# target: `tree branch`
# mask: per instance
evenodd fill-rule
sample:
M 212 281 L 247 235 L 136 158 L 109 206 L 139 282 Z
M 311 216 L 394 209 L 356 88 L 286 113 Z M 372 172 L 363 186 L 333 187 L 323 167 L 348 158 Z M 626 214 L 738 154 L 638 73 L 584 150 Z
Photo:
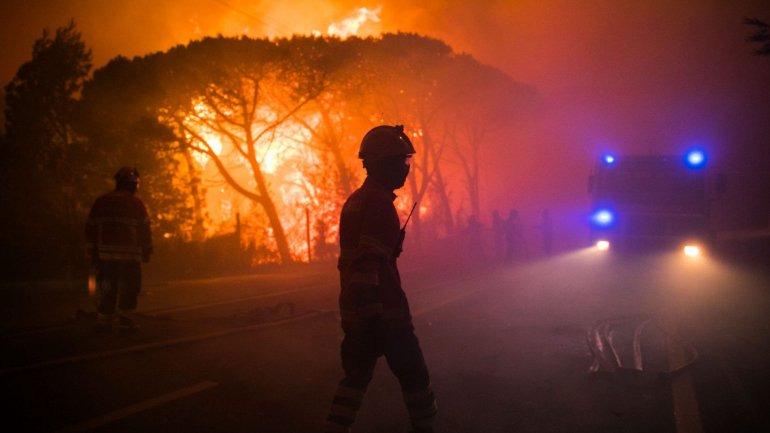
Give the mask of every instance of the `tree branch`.
M 219 157 L 204 138 L 186 125 L 184 123 L 181 118 L 174 118 L 183 131 L 189 134 L 196 140 L 206 146 L 206 149 L 198 148 L 186 140 L 183 140 L 184 145 L 190 146 L 194 150 L 201 151 L 210 157 L 217 167 L 220 173 L 230 186 L 243 195 L 257 202 L 261 202 L 262 200 L 261 196 L 248 190 L 239 183 L 230 173 Z

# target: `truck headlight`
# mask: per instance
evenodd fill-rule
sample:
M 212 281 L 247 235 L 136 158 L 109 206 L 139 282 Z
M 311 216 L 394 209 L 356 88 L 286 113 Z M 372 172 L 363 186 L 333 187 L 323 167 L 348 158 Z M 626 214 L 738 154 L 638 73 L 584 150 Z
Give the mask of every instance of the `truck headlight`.
M 700 256 L 702 252 L 700 247 L 696 245 L 690 244 L 688 244 L 683 247 L 683 253 L 688 257 L 694 258 Z

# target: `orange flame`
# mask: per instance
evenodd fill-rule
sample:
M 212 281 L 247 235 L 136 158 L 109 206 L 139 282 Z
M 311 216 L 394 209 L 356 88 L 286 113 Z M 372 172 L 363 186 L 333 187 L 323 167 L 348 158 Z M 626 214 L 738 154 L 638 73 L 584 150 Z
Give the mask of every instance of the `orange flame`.
M 334 244 L 337 236 L 337 218 L 341 204 L 333 194 L 339 188 L 328 175 L 329 169 L 322 153 L 310 145 L 314 137 L 307 128 L 315 128 L 321 122 L 321 114 L 306 115 L 303 123 L 288 120 L 260 139 L 255 147 L 260 171 L 267 178 L 271 196 L 284 229 L 291 252 L 295 259 L 304 260 L 308 255 L 307 225 L 319 239 L 313 239 L 310 244 Z M 268 245 L 272 243 L 273 230 L 267 223 L 261 207 L 238 193 L 224 181 L 215 164 L 210 163 L 212 156 L 201 151 L 193 151 L 193 156 L 201 172 L 209 222 L 206 228 L 207 236 L 231 232 L 236 214 L 241 214 L 243 243 L 253 242 L 257 245 Z M 216 114 L 203 98 L 193 102 L 193 110 L 183 121 L 194 133 L 186 133 L 186 139 L 191 142 L 199 141 L 198 146 L 212 153 L 227 167 L 231 176 L 242 186 L 255 189 L 256 185 L 248 161 L 235 150 L 231 141 L 234 134 L 225 134 L 206 125 L 216 120 Z M 360 7 L 341 20 L 327 26 L 326 35 L 342 38 L 358 35 L 373 24 L 380 23 L 381 6 L 373 8 Z M 277 119 L 278 115 L 270 106 L 257 107 L 259 119 Z M 428 203 L 421 203 L 417 213 L 424 215 L 428 209 Z M 407 207 L 404 197 L 397 205 L 400 210 Z M 258 263 L 269 259 L 255 258 Z M 312 33 L 321 36 L 320 30 Z

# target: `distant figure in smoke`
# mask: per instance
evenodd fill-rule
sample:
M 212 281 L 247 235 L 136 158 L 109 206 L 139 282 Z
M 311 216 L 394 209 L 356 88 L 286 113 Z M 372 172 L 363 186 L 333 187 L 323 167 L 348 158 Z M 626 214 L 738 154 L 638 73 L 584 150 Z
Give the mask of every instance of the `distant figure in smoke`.
M 549 209 L 545 209 L 541 211 L 540 219 L 540 223 L 538 227 L 541 232 L 542 240 L 542 250 L 544 255 L 548 256 L 552 255 L 553 251 L 553 222 L 550 213 Z
M 315 225 L 316 236 L 315 243 L 313 250 L 313 255 L 315 260 L 323 261 L 337 256 L 336 254 L 334 245 L 326 242 L 327 236 L 327 225 L 322 219 L 318 219 Z
M 505 234 L 505 222 L 502 218 L 498 210 L 493 210 L 492 215 L 492 225 L 493 247 L 494 260 L 503 261 L 505 257 L 505 247 L 506 243 Z
M 437 410 L 428 372 L 419 343 L 415 335 L 407 299 L 401 285 L 396 260 L 401 251 L 404 235 L 393 201 L 396 197 L 393 191 L 402 187 L 409 172 L 409 158 L 416 152 L 402 126 L 383 125 L 372 129 L 363 137 L 359 155 L 368 174 L 362 186 L 349 197 L 342 210 L 339 232 L 341 253 L 338 264 L 341 279 L 340 308 L 344 337 L 341 347 L 342 366 L 345 374 L 338 387 L 327 421 L 327 433 L 348 432 L 355 419 L 379 357 L 384 355 L 392 371 L 398 378 L 414 432 L 430 433 Z
M 86 227 L 87 255 L 95 266 L 98 295 L 98 310 L 99 330 L 111 327 L 117 331 L 135 329 L 135 324 L 129 315 L 137 308 L 137 298 L 141 288 L 141 261 L 148 262 L 152 251 L 152 241 L 148 214 L 142 201 L 134 195 L 139 185 L 139 173 L 135 168 L 123 167 L 115 175 L 116 189 L 98 198 L 91 208 Z
M 521 259 L 524 247 L 520 224 L 519 213 L 516 209 L 511 209 L 504 223 L 505 253 L 505 261 L 510 262 Z
M 483 246 L 483 226 L 477 215 L 474 214 L 469 217 L 465 233 L 467 241 L 467 252 L 469 260 L 474 263 L 478 263 L 483 261 L 485 257 Z

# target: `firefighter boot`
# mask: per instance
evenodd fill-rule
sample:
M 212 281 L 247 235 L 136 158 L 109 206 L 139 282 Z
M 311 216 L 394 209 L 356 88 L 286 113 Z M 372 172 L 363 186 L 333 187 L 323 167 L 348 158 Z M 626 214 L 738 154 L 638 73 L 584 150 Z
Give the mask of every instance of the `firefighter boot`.
M 124 312 L 119 313 L 113 323 L 113 331 L 118 334 L 122 334 L 131 333 L 137 331 L 138 327 L 135 322 L 130 315 Z
M 97 320 L 94 326 L 94 331 L 98 333 L 102 333 L 110 331 L 112 328 L 114 318 L 114 314 L 109 314 L 97 313 Z

